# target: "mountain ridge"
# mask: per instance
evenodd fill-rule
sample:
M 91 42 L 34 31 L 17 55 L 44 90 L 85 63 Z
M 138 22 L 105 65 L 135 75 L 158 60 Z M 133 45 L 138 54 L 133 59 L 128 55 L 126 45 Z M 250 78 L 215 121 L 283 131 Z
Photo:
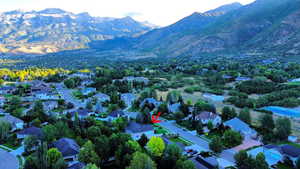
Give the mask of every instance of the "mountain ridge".
M 17 10 L 0 13 L 0 41 L 1 47 L 0 52 L 7 53 L 35 53 L 39 54 L 56 52 L 64 50 L 80 49 L 88 47 L 87 43 L 96 40 L 103 40 L 126 36 L 128 37 L 140 35 L 152 29 L 151 27 L 135 20 L 130 17 L 117 18 L 103 17 L 94 17 L 86 13 L 75 14 L 58 8 L 49 8 L 39 11 L 27 11 Z

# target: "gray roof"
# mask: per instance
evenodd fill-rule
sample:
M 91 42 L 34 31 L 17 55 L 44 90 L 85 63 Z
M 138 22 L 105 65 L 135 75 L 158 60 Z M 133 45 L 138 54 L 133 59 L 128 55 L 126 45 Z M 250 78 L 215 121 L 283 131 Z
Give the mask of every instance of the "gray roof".
M 16 124 L 19 123 L 23 123 L 23 120 L 20 119 L 13 116 L 9 114 L 5 114 L 5 116 L 1 117 L 0 116 L 0 121 L 8 122 L 9 123 L 14 127 L 16 127 Z
M 126 130 L 132 132 L 132 133 L 136 133 L 145 132 L 153 130 L 153 126 L 150 124 L 143 124 L 134 122 L 130 122 L 128 126 L 127 125 Z
M 58 140 L 54 142 L 53 141 L 53 146 L 57 148 L 62 154 L 64 157 L 68 156 L 72 156 L 78 154 L 80 149 L 79 145 L 72 139 L 66 138 L 62 138 Z
M 286 155 L 296 158 L 300 156 L 300 148 L 290 145 L 286 145 L 288 144 L 281 146 L 281 152 Z
M 179 111 L 180 109 L 180 105 L 182 104 L 178 103 L 174 103 L 176 104 L 168 105 L 168 107 L 169 111 L 173 113 L 175 113 Z
M 17 134 L 24 135 L 31 135 L 35 136 L 40 137 L 43 135 L 42 129 L 41 128 L 33 127 L 35 126 L 31 127 L 30 127 L 22 130 L 18 132 L 17 133 Z
M 136 96 L 134 94 L 130 93 L 123 93 L 125 94 L 121 94 L 121 98 L 125 103 L 127 105 L 133 104 L 132 103 L 136 98 Z
M 145 106 L 143 105 L 147 102 L 154 105 L 156 107 L 158 107 L 161 103 L 162 102 L 155 100 L 157 99 L 151 98 L 148 98 L 144 99 L 142 103 L 141 102 L 140 107 Z
M 78 162 L 68 167 L 67 169 L 83 169 L 85 166 L 85 164 L 81 162 Z
M 77 109 L 77 110 L 70 113 L 72 115 L 70 116 L 75 116 L 75 113 L 78 113 L 78 116 L 88 116 L 90 112 L 91 113 L 93 111 L 86 109 Z
M 112 112 L 108 115 L 112 117 L 117 117 L 124 116 L 124 112 L 121 110 L 117 110 Z
M 256 134 L 256 131 L 250 128 L 249 125 L 244 122 L 238 118 L 234 118 L 230 120 L 229 120 L 224 123 L 224 125 L 229 127 L 233 130 L 239 132 L 243 134 Z

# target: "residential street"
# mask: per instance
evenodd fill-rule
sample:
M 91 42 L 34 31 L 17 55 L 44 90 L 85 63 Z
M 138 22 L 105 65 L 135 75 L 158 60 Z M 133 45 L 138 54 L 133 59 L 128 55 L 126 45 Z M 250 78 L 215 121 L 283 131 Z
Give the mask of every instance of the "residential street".
M 205 140 L 200 138 L 200 137 L 192 135 L 192 134 L 176 126 L 174 122 L 166 121 L 161 121 L 163 122 L 159 123 L 161 126 L 165 128 L 174 133 L 178 133 L 180 136 L 181 137 L 185 139 L 194 143 L 194 144 L 199 146 L 208 151 L 209 149 L 209 143 Z
M 56 83 L 56 88 L 58 92 L 65 101 L 73 103 L 75 107 L 74 106 L 74 110 L 80 107 L 85 107 L 85 106 L 84 102 L 81 101 L 73 97 L 72 92 L 72 90 L 65 88 L 63 84 L 61 83 L 57 84 Z

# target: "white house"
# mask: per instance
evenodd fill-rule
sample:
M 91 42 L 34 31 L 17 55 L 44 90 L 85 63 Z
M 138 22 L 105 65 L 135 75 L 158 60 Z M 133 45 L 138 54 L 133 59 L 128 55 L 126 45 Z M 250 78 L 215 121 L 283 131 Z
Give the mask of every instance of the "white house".
M 221 118 L 218 114 L 210 112 L 201 112 L 199 115 L 195 116 L 195 120 L 201 121 L 203 125 L 204 124 L 208 124 L 210 122 L 215 126 L 217 126 L 221 124 L 222 123 L 222 119 Z
M 96 88 L 93 88 L 89 87 L 87 88 L 83 88 L 81 91 L 82 94 L 86 96 L 95 92 L 96 92 Z

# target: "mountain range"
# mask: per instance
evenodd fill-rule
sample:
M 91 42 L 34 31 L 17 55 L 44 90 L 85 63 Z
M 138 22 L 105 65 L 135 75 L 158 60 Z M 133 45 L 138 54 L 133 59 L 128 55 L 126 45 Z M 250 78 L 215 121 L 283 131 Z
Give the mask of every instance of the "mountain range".
M 95 40 L 103 40 L 112 39 L 118 37 L 129 36 L 131 37 L 140 35 L 152 29 L 152 27 L 145 23 L 138 22 L 130 17 L 119 18 L 99 17 L 93 17 L 86 13 L 82 13 L 76 14 L 55 8 L 51 8 L 39 11 L 24 11 L 18 10 L 6 12 L 0 14 L 0 52 L 7 53 L 47 53 L 56 52 L 64 50 L 69 50 L 87 48 L 88 43 Z
M 257 0 L 254 2 L 244 6 L 238 3 L 233 3 L 202 13 L 194 13 L 169 26 L 160 28 L 156 28 L 147 24 L 138 22 L 129 17 L 119 19 L 113 18 L 108 18 L 92 17 L 86 13 L 78 14 L 74 14 L 58 9 L 48 9 L 41 11 L 26 12 L 14 11 L 3 13 L 0 17 L 0 41 L 2 48 L 0 46 L 0 51 L 8 53 L 11 52 L 29 52 L 36 50 L 42 53 L 48 53 L 76 49 L 89 49 L 84 51 L 85 53 L 92 52 L 104 52 L 113 54 L 122 52 L 133 53 L 151 53 L 150 56 L 172 57 L 187 56 L 200 57 L 206 54 L 224 54 L 257 56 L 261 55 L 266 56 L 280 55 L 285 57 L 290 56 L 297 56 L 300 52 L 300 0 Z
M 195 13 L 169 26 L 162 28 L 152 30 L 147 33 L 135 38 L 118 38 L 106 41 L 96 42 L 91 42 L 90 47 L 102 50 L 115 49 L 113 48 L 128 50 L 135 50 L 150 51 L 155 53 L 160 56 L 174 57 L 177 56 L 198 56 L 209 53 L 245 53 L 251 55 L 266 55 L 271 53 L 281 55 L 295 55 L 300 54 L 300 0 L 258 0 L 250 4 L 243 6 L 238 3 L 229 4 L 203 13 Z M 123 42 L 126 45 L 122 47 Z

